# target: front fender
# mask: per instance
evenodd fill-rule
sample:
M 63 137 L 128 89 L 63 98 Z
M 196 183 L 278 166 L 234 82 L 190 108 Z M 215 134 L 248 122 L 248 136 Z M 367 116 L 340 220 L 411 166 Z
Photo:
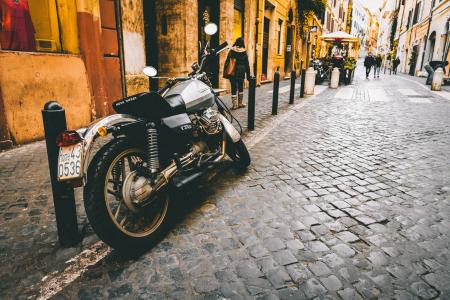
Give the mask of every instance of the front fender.
M 115 114 L 96 120 L 85 129 L 77 130 L 82 136 L 84 141 L 83 162 L 83 177 L 87 174 L 88 164 L 91 155 L 92 147 L 96 139 L 99 137 L 98 130 L 101 127 L 109 127 L 115 125 L 128 123 L 138 121 L 139 119 L 133 116 L 124 114 Z
M 223 126 L 225 131 L 234 143 L 238 142 L 241 138 L 240 134 L 239 133 L 231 123 L 221 114 L 219 114 L 219 119 Z

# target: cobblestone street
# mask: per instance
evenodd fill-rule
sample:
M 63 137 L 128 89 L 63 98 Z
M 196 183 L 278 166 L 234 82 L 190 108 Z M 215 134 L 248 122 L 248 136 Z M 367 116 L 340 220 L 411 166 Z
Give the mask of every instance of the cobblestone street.
M 271 85 L 262 86 L 257 93 L 257 130 L 246 136 L 253 162 L 246 174 L 238 174 L 231 168 L 179 201 L 183 212 L 181 221 L 159 245 L 137 259 L 125 259 L 113 251 L 74 278 L 60 277 L 65 284 L 55 298 L 60 299 L 255 299 L 393 299 L 450 299 L 450 100 L 446 94 L 432 93 L 429 88 L 398 76 L 383 75 L 378 79 L 362 79 L 363 66 L 358 65 L 358 75 L 353 85 L 334 90 L 328 89 L 316 97 L 297 101 L 294 106 L 287 106 L 288 91 L 280 94 L 280 109 L 276 124 L 270 116 Z M 98 244 L 98 238 L 88 229 L 80 196 L 77 190 L 79 221 L 85 232 L 85 238 L 79 247 L 65 249 L 58 247 L 44 144 L 39 142 L 0 153 L 0 247 L 1 251 L 0 298 L 35 298 L 44 292 L 42 288 L 47 278 L 64 273 L 80 252 Z M 241 110 L 238 117 L 245 119 L 246 111 Z

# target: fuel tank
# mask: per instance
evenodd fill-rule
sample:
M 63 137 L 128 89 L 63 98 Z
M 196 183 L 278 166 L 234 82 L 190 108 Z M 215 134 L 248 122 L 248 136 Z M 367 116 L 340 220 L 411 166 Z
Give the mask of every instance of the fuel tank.
M 163 95 L 166 100 L 170 103 L 175 102 L 180 102 L 180 100 L 184 103 L 187 113 L 191 113 L 208 108 L 214 105 L 214 95 L 210 87 L 201 81 L 195 79 L 191 79 L 179 83 L 169 90 L 167 93 Z

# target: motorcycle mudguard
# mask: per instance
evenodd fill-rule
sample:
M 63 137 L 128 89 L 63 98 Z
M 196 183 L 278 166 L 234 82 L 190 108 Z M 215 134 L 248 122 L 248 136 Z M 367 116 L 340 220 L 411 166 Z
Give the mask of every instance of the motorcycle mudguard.
M 221 122 L 223 126 L 225 131 L 234 143 L 238 142 L 241 138 L 240 134 L 239 133 L 231 123 L 221 114 L 219 114 L 219 119 Z
M 93 123 L 86 129 L 82 129 L 78 131 L 82 136 L 84 140 L 84 145 L 83 156 L 84 160 L 83 164 L 84 168 L 83 173 L 83 178 L 87 174 L 88 164 L 93 145 L 95 140 L 99 137 L 98 130 L 101 127 L 109 127 L 115 125 L 122 124 L 139 121 L 136 117 L 130 115 L 122 114 L 114 114 L 97 120 Z

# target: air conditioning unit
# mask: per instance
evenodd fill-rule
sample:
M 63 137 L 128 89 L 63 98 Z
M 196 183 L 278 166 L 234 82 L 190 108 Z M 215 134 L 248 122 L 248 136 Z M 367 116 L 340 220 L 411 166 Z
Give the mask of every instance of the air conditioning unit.
M 36 45 L 37 51 L 50 52 L 55 52 L 58 50 L 57 47 L 56 43 L 54 40 L 42 39 L 36 39 Z

